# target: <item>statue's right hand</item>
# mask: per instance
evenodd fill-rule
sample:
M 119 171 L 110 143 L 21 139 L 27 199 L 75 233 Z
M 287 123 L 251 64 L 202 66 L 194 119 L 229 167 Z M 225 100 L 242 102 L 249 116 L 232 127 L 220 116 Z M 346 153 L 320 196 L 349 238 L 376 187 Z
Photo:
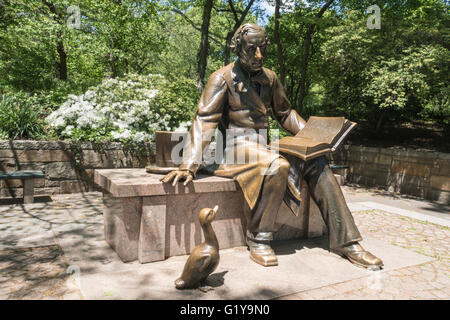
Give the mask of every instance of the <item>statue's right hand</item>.
M 163 182 L 164 183 L 169 183 L 173 180 L 172 186 L 176 185 L 178 181 L 182 181 L 185 180 L 184 184 L 182 185 L 186 186 L 189 182 L 191 182 L 194 178 L 191 172 L 187 170 L 176 170 L 168 173 L 168 174 L 159 180 Z

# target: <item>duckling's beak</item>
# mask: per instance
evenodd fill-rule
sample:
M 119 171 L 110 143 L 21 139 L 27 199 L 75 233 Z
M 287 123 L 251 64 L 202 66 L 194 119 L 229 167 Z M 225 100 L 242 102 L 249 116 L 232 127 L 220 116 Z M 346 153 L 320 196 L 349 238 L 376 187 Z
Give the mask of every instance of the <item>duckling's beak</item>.
M 218 210 L 219 206 L 217 204 L 212 210 L 212 217 L 210 218 L 214 219 Z

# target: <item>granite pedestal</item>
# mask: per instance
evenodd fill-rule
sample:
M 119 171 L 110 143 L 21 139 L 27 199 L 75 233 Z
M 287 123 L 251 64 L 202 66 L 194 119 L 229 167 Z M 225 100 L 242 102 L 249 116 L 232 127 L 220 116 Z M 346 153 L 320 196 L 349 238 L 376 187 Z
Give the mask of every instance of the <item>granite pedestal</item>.
M 246 216 L 250 215 L 250 211 L 239 186 L 235 180 L 213 176 L 200 175 L 186 187 L 180 182 L 175 187 L 158 181 L 163 175 L 149 174 L 143 169 L 95 169 L 95 182 L 103 189 L 104 217 L 104 229 L 106 241 L 115 251 L 123 262 L 137 261 L 144 263 L 163 260 L 171 256 L 189 254 L 193 248 L 204 240 L 203 234 L 198 219 L 198 214 L 201 208 L 219 206 L 219 210 L 215 219 L 212 223 L 221 249 L 236 247 L 245 245 Z M 302 191 L 303 200 L 300 215 L 296 217 L 284 203 L 278 212 L 275 237 L 276 240 L 284 240 L 322 236 L 327 230 L 317 207 L 311 200 L 306 187 Z

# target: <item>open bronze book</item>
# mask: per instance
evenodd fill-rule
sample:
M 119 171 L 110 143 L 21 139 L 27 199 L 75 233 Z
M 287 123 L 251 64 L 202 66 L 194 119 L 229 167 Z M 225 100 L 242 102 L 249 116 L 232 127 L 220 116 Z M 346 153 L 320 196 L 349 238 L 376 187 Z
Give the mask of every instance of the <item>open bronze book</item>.
M 305 161 L 312 159 L 330 152 L 335 152 L 341 145 L 351 131 L 357 124 L 342 117 L 323 117 L 311 116 L 302 130 L 294 136 L 285 137 L 279 140 L 279 151 L 285 153 L 293 155 L 298 157 Z

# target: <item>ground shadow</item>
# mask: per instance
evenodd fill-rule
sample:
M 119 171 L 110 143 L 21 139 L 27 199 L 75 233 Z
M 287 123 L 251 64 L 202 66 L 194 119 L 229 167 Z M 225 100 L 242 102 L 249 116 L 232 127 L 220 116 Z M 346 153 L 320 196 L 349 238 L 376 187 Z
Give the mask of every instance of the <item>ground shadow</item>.
M 283 240 L 273 241 L 272 247 L 276 255 L 285 255 L 296 254 L 296 252 L 306 248 L 309 249 L 316 248 L 320 248 L 329 251 L 328 239 L 327 235 L 322 237 L 310 238 L 308 239 L 302 238 L 291 240 Z
M 228 271 L 224 271 L 219 273 L 214 273 L 210 275 L 207 279 L 207 285 L 208 285 L 214 288 L 220 287 L 224 285 L 224 277 L 227 272 L 228 274 Z
M 23 200 L 23 198 L 0 198 L 0 205 L 22 204 L 24 203 Z M 33 203 L 42 203 L 51 202 L 53 201 L 51 197 L 49 196 L 35 196 L 34 199 Z

